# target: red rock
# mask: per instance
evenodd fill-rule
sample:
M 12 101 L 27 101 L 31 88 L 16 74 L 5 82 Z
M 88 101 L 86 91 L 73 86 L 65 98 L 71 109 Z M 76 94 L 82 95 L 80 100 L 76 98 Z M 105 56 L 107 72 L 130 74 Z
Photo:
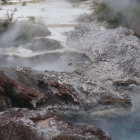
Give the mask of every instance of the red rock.
M 0 93 L 1 111 L 3 107 L 4 109 L 5 107 L 5 109 L 11 106 L 12 104 L 12 106 L 23 107 L 35 107 L 36 105 L 36 103 L 42 103 L 45 99 L 45 95 L 36 89 L 27 87 L 18 82 L 15 81 L 6 76 L 5 76 L 3 72 L 0 72 Z M 11 100 L 11 104 L 10 102 Z
M 131 105 L 131 100 L 126 98 L 120 98 L 116 97 L 115 99 L 115 97 L 107 96 L 103 96 L 97 101 L 101 104 L 106 105 L 111 105 L 116 104 L 120 105 L 125 108 L 130 107 L 131 107 L 132 103 Z
M 36 110 L 32 111 L 26 110 L 21 110 L 11 110 L 0 115 L 0 132 L 1 140 L 27 140 L 25 139 L 32 140 L 94 140 L 110 140 L 110 139 L 101 129 L 94 126 L 86 125 L 75 125 L 67 122 L 57 115 L 53 115 L 48 112 L 45 115 L 44 112 L 39 112 Z

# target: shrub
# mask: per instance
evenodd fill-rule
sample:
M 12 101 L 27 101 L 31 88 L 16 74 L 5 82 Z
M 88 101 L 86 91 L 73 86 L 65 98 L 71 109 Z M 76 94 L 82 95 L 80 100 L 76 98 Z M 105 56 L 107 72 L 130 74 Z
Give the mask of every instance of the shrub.
M 1 19 L 0 20 L 0 30 L 6 30 L 9 26 L 10 25 L 15 22 L 14 15 L 16 11 L 16 9 L 15 9 L 11 11 L 7 11 L 3 18 Z
M 99 22 L 100 21 L 106 21 L 108 23 L 109 27 L 113 28 L 119 26 L 122 22 L 124 16 L 123 15 L 121 12 L 117 12 L 112 9 L 109 7 L 108 6 L 106 3 L 102 3 L 98 5 L 96 10 L 95 11 L 96 16 Z
M 106 21 L 108 23 L 108 27 L 114 28 L 120 26 L 125 26 L 132 29 L 139 34 L 140 34 L 140 5 L 139 3 L 135 4 L 132 4 L 132 3 L 128 6 L 126 6 L 121 9 L 122 8 L 118 8 L 118 10 L 114 7 L 109 5 L 108 3 L 102 2 L 103 3 L 98 3 L 97 8 L 95 10 L 95 15 L 98 21 Z

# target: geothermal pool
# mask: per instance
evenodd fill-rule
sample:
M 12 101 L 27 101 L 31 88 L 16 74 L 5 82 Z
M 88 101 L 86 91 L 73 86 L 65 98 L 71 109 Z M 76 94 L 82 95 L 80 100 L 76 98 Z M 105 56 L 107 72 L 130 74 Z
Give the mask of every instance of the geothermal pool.
M 18 66 L 21 67 L 30 67 L 34 69 L 39 71 L 44 70 L 66 72 L 73 72 L 73 71 L 89 65 L 93 62 L 86 56 L 86 54 L 77 49 L 72 48 L 68 48 L 67 43 L 66 45 L 67 32 L 73 30 L 75 26 L 78 22 L 76 20 L 80 15 L 87 14 L 91 13 L 89 6 L 91 1 L 72 3 L 66 0 L 49 0 L 39 3 L 33 4 L 31 3 L 26 6 L 22 6 L 18 4 L 11 6 L 7 6 L 3 7 L 0 13 L 0 16 L 3 16 L 7 9 L 11 8 L 17 8 L 17 11 L 15 15 L 18 20 L 27 20 L 31 16 L 35 16 L 37 20 L 45 23 L 52 34 L 44 38 L 48 41 L 47 39 L 55 39 L 61 43 L 56 42 L 56 48 L 58 45 L 58 49 L 48 50 L 44 50 L 42 45 L 43 51 L 39 47 L 34 51 L 28 47 L 32 48 L 32 44 L 27 43 L 27 44 L 16 46 L 10 46 L 6 48 L 4 47 L 0 47 L 0 62 L 1 60 L 0 66 L 5 67 L 9 66 L 14 67 Z M 75 123 L 81 123 L 92 124 L 102 128 L 108 135 L 112 137 L 112 140 L 140 140 L 140 106 L 139 108 L 140 102 L 140 88 L 136 88 L 136 89 L 130 92 L 132 100 L 132 106 L 131 110 L 126 111 L 118 110 L 107 110 L 107 112 L 98 111 L 97 113 L 86 115 L 87 114 L 73 115 L 69 115 L 65 118 Z M 39 40 L 45 40 L 40 37 Z
M 16 3 L 12 5 L 3 6 L 0 15 L 2 18 L 8 10 L 9 13 L 12 9 L 17 9 L 13 17 L 21 23 L 18 24 L 20 27 L 17 26 L 9 30 L 0 37 L 0 43 L 1 41 L 0 50 L 0 54 L 1 54 L 0 58 L 1 60 L 0 67 L 5 67 L 9 66 L 14 67 L 18 66 L 19 67 L 30 67 L 36 70 L 40 70 L 41 71 L 45 70 L 56 71 L 66 71 L 71 72 L 82 67 L 90 64 L 90 59 L 83 53 L 77 50 L 73 49 L 67 47 L 66 42 L 66 37 L 67 37 L 66 33 L 74 29 L 75 25 L 78 23 L 77 18 L 82 15 L 90 13 L 90 9 L 89 7 L 90 3 L 86 2 L 78 2 L 80 1 L 72 2 L 69 0 L 45 0 L 47 1 L 42 1 L 34 3 L 27 3 L 26 6 L 22 6 L 22 3 Z M 31 27 L 26 27 L 28 26 L 26 23 L 21 27 L 22 21 L 23 20 L 30 20 L 30 17 L 33 17 L 36 21 L 34 22 L 39 22 L 48 28 L 52 35 L 44 36 L 40 36 L 34 37 L 30 40 L 25 42 L 21 40 L 22 43 L 17 45 L 16 38 L 25 35 L 27 31 L 30 32 Z M 7 44 L 8 41 L 8 46 Z
M 140 107 L 139 109 L 140 103 L 140 87 L 136 87 L 130 94 L 134 96 L 130 97 L 132 98 L 132 106 L 131 110 L 125 111 L 127 110 L 119 109 L 115 110 L 117 109 L 112 110 L 112 109 L 105 111 L 98 111 L 98 112 L 93 114 L 93 115 L 90 114 L 70 115 L 65 118 L 75 123 L 80 123 L 93 124 L 101 128 L 110 136 L 111 136 L 112 140 L 139 140 L 140 138 Z

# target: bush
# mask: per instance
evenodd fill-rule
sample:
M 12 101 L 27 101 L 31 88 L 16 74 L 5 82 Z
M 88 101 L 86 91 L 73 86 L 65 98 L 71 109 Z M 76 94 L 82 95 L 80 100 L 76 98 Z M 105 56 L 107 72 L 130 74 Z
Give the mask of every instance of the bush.
M 117 12 L 112 9 L 109 7 L 108 6 L 106 3 L 102 3 L 98 5 L 96 10 L 95 11 L 96 16 L 99 22 L 100 21 L 106 21 L 108 23 L 109 27 L 113 28 L 119 26 L 122 22 L 123 18 L 123 14 L 121 12 Z
M 2 4 L 5 4 L 9 1 L 7 0 L 0 0 L 4 3 Z
M 13 10 L 9 12 L 8 10 L 2 19 L 0 19 L 0 29 L 1 31 L 5 31 L 9 26 L 15 22 L 14 15 L 16 11 L 16 9 Z
M 121 9 L 122 8 L 118 8 L 118 11 L 117 9 L 116 11 L 117 8 L 112 6 L 111 7 L 108 3 L 102 2 L 103 3 L 98 3 L 97 8 L 95 10 L 95 15 L 98 21 L 105 21 L 107 22 L 109 27 L 114 28 L 120 26 L 124 26 L 132 29 L 139 34 L 140 34 L 140 5 L 139 3 L 135 4 L 132 4 L 132 3 L 128 6 L 126 6 Z

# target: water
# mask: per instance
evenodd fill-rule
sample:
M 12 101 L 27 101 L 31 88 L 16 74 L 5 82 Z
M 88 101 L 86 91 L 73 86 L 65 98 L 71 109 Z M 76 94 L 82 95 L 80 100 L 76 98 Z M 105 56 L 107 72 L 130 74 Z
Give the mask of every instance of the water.
M 72 31 L 74 27 L 77 23 L 76 20 L 80 15 L 89 13 L 89 9 L 84 2 L 78 6 L 71 3 L 65 0 L 49 0 L 44 3 L 39 3 L 35 5 L 29 4 L 24 7 L 17 5 L 18 10 L 16 14 L 16 18 L 28 19 L 28 16 L 34 16 L 41 20 L 43 17 L 43 22 L 47 25 L 52 33 L 53 34 L 47 38 L 55 39 L 61 42 L 62 47 L 60 51 L 60 49 L 48 50 L 44 51 L 39 48 L 39 51 L 33 51 L 26 47 L 21 45 L 17 47 L 13 46 L 6 48 L 1 47 L 0 50 L 1 53 L 0 58 L 0 66 L 20 66 L 31 67 L 38 70 L 45 70 L 66 71 L 71 72 L 75 70 L 86 66 L 91 64 L 91 60 L 83 53 L 79 51 L 85 47 L 90 49 L 93 44 L 93 52 L 97 53 L 98 49 L 105 54 L 109 54 L 109 61 L 107 66 L 107 62 L 100 64 L 97 70 L 98 75 L 111 75 L 109 69 L 105 74 L 106 68 L 110 68 L 112 73 L 112 68 L 118 64 L 116 61 L 111 61 L 113 55 L 114 60 L 118 60 L 118 55 L 116 55 L 116 46 L 112 47 L 112 42 L 118 42 L 115 44 L 122 44 L 126 43 L 125 48 L 126 52 L 126 55 L 122 54 L 122 59 L 119 60 L 121 63 L 124 58 L 128 60 L 134 56 L 134 58 L 138 57 L 139 55 L 138 47 L 139 45 L 138 41 L 135 41 L 134 38 L 129 38 L 123 33 L 118 34 L 118 28 L 115 32 L 111 30 L 101 30 L 96 32 L 91 31 L 91 34 L 88 35 L 89 40 L 79 37 L 83 41 L 77 40 L 78 47 L 77 50 L 69 50 L 72 48 L 76 49 L 73 43 L 69 44 L 70 49 L 66 44 L 66 32 Z M 85 114 L 75 115 L 69 116 L 68 119 L 76 123 L 81 123 L 92 124 L 96 125 L 100 127 L 112 137 L 112 140 L 140 140 L 140 106 L 140 96 L 139 89 L 135 89 L 131 94 L 131 95 L 135 94 L 135 96 L 132 96 L 132 102 L 133 106 L 131 111 L 126 112 L 116 111 L 114 110 L 113 114 L 109 109 L 106 114 L 102 113 L 98 114 L 99 112 L 90 115 Z M 2 16 L 5 12 L 9 6 L 3 8 L 0 15 Z M 122 45 L 119 45 L 118 49 L 121 52 Z M 126 36 L 125 40 L 121 40 L 122 36 Z M 117 70 L 112 75 L 120 73 Z M 130 48 L 127 44 L 132 44 Z M 139 62 L 137 62 L 135 66 L 138 66 Z M 89 71 L 90 76 L 88 77 L 92 77 Z M 28 46 L 29 41 L 26 45 Z M 118 53 L 120 58 L 120 53 Z M 112 55 L 110 58 L 110 54 Z M 139 71 L 139 67 L 137 68 Z M 133 44 L 132 39 L 134 42 Z M 41 16 L 41 18 L 38 17 Z
M 111 136 L 112 140 L 140 140 L 140 90 L 139 90 L 140 88 L 136 88 L 133 92 L 131 92 L 132 97 L 132 101 L 133 107 L 132 105 L 131 111 L 121 110 L 119 112 L 119 110 L 111 112 L 111 110 L 109 111 L 105 114 L 104 113 L 99 115 L 98 113 L 93 115 L 81 114 L 83 115 L 74 115 L 67 117 L 67 119 L 75 123 L 80 123 L 93 124 L 101 128 L 110 136 Z
M 72 31 L 77 23 L 78 23 L 77 18 L 83 14 L 87 14 L 91 11 L 89 9 L 89 5 L 85 2 L 81 2 L 76 1 L 73 3 L 68 0 L 47 0 L 45 1 L 34 4 L 35 3 L 27 3 L 27 6 L 23 6 L 19 3 L 14 5 L 4 6 L 3 7 L 0 14 L 2 18 L 7 10 L 13 10 L 14 8 L 18 8 L 14 16 L 18 21 L 14 26 L 9 29 L 5 33 L 0 36 L 0 67 L 29 67 L 36 70 L 42 71 L 46 70 L 53 71 L 60 71 L 71 72 L 75 70 L 86 66 L 90 64 L 91 60 L 87 57 L 85 53 L 80 52 L 80 51 L 68 48 L 66 44 L 66 39 L 67 37 L 66 32 Z M 29 22 L 19 21 L 22 20 L 29 20 L 29 17 L 34 17 L 37 25 L 32 24 Z M 51 35 L 46 32 L 51 31 Z M 36 32 L 33 35 L 32 32 Z M 36 34 L 40 34 L 37 37 Z M 44 28 L 43 30 L 40 28 Z

